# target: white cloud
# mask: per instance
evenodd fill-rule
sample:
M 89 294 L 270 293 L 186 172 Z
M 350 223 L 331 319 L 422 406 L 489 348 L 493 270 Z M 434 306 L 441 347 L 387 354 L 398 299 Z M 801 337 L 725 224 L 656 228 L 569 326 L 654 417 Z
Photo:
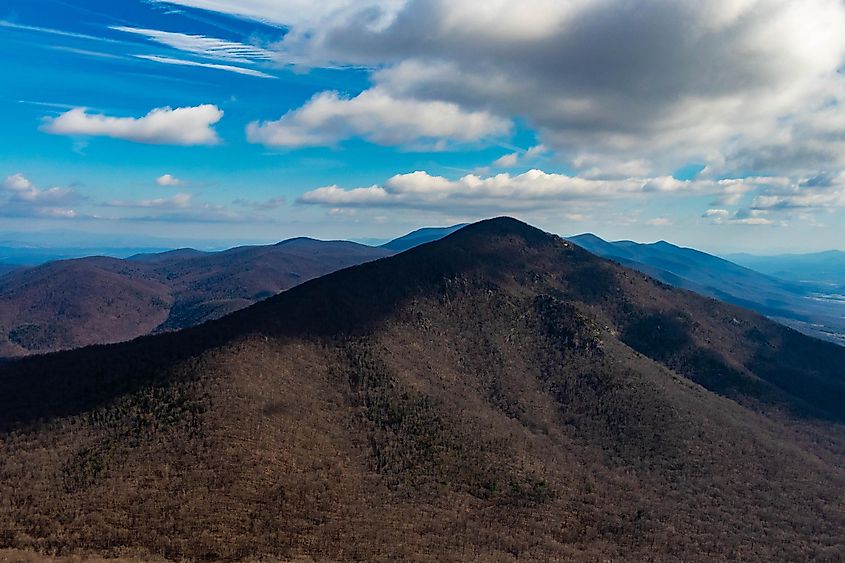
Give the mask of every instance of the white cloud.
M 191 194 L 184 193 L 180 193 L 170 197 L 135 200 L 115 200 L 107 203 L 108 206 L 113 207 L 140 208 L 156 208 L 181 209 L 190 207 L 192 200 Z
M 66 203 L 72 200 L 79 199 L 77 195 L 71 188 L 65 188 L 55 187 L 47 189 L 40 189 L 33 185 L 32 182 L 21 173 L 17 173 L 6 178 L 3 183 L 3 187 L 12 202 L 25 202 L 31 204 L 48 205 Z
M 571 214 L 585 217 L 585 212 L 613 201 L 643 202 L 655 198 L 701 197 L 705 196 L 723 198 L 735 193 L 762 192 L 788 185 L 789 180 L 784 178 L 755 177 L 717 180 L 698 178 L 694 180 L 680 180 L 670 177 L 587 178 L 533 169 L 521 174 L 500 173 L 493 175 L 468 174 L 456 179 L 432 175 L 424 171 L 395 175 L 383 183 L 366 187 L 346 188 L 335 185 L 325 186 L 303 193 L 297 200 L 298 204 L 318 205 L 329 209 L 384 208 L 399 208 L 467 214 L 477 216 L 493 213 L 555 210 L 556 215 Z M 718 223 L 773 224 L 777 222 L 766 217 L 766 212 L 751 208 L 734 212 L 723 209 L 710 209 L 703 216 Z M 643 222 L 647 226 L 666 227 L 674 224 L 670 217 L 660 216 Z
M 277 209 L 284 206 L 286 203 L 286 199 L 282 196 L 277 196 L 279 197 L 272 198 L 262 201 L 255 201 L 244 199 L 238 199 L 232 202 L 233 204 L 254 209 L 260 211 L 267 211 Z
M 199 35 L 192 35 L 188 34 L 122 26 L 114 26 L 114 30 L 140 35 L 147 37 L 155 41 L 176 49 L 209 58 L 226 60 L 231 62 L 246 63 L 261 61 L 268 61 L 274 58 L 273 54 L 267 50 L 256 46 Z
M 219 143 L 219 139 L 212 126 L 222 118 L 224 112 L 213 105 L 206 104 L 194 107 L 175 108 L 165 107 L 151 110 L 146 116 L 140 118 L 124 117 L 113 117 L 97 114 L 89 114 L 85 108 L 75 108 L 56 117 L 45 117 L 42 130 L 51 134 L 89 136 L 102 136 L 150 144 L 196 145 L 211 145 Z
M 515 166 L 519 162 L 519 158 L 520 154 L 517 152 L 513 152 L 504 155 L 493 162 L 493 166 L 501 168 L 510 168 Z
M 760 191 L 752 200 L 750 207 L 757 210 L 786 211 L 795 210 L 821 210 L 845 207 L 845 172 L 840 172 L 836 174 L 821 174 L 793 182 L 773 184 Z
M 331 145 L 354 136 L 360 136 L 378 144 L 389 145 L 411 144 L 422 140 L 433 142 L 442 149 L 444 141 L 471 142 L 505 134 L 510 130 L 510 122 L 483 111 L 464 111 L 457 104 L 437 101 L 424 102 L 408 99 L 398 99 L 377 88 L 365 91 L 353 98 L 344 98 L 335 92 L 321 92 L 299 109 L 290 111 L 279 120 L 266 122 L 253 122 L 247 127 L 248 140 L 271 146 L 294 147 Z
M 163 187 L 168 186 L 177 186 L 183 183 L 180 179 L 170 174 L 164 174 L 155 179 L 156 184 Z
M 342 20 L 355 15 L 369 26 L 380 27 L 389 22 L 407 0 L 322 0 L 318 2 L 309 0 L 153 0 L 167 3 L 193 7 L 247 17 L 301 29 L 312 29 L 317 28 L 332 20 Z
M 542 155 L 548 150 L 544 145 L 540 144 L 540 145 L 533 146 L 524 151 L 518 151 L 504 155 L 493 162 L 493 166 L 501 168 L 510 168 L 514 167 L 518 164 L 533 160 Z
M 735 224 L 740 225 L 763 226 L 776 225 L 776 222 L 766 217 L 766 211 L 742 209 L 732 213 L 725 209 L 708 209 L 701 217 L 711 220 L 714 224 Z
M 630 178 L 619 180 L 594 180 L 560 174 L 548 173 L 535 169 L 517 175 L 503 173 L 486 177 L 470 174 L 454 180 L 420 171 L 393 176 L 382 185 L 350 189 L 344 189 L 337 186 L 327 186 L 304 193 L 297 202 L 307 204 L 316 204 L 328 207 L 392 207 L 423 208 L 452 208 L 461 207 L 497 210 L 542 208 L 574 201 L 596 201 L 625 196 L 633 196 L 648 193 L 650 185 L 663 180 Z M 689 190 L 704 188 L 687 183 Z M 718 187 L 711 183 L 710 188 Z
M 6 177 L 0 186 L 0 203 L 2 207 L 2 214 L 6 216 L 48 216 L 70 218 L 76 217 L 76 211 L 63 206 L 76 203 L 81 199 L 75 191 L 69 188 L 54 187 L 46 189 L 41 189 L 37 187 L 25 176 L 21 172 Z
M 17 173 L 6 177 L 3 183 L 3 187 L 8 190 L 18 193 L 27 192 L 34 189 L 32 182 L 21 173 Z
M 845 120 L 845 77 L 839 71 L 845 58 L 845 5 L 839 0 L 709 0 L 660 0 L 624 2 L 601 0 L 499 0 L 488 2 L 461 0 L 333 1 L 315 4 L 304 0 L 179 0 L 179 3 L 282 23 L 292 27 L 275 48 L 280 60 L 301 61 L 307 65 L 372 67 L 374 87 L 395 100 L 456 103 L 462 112 L 482 111 L 503 118 L 520 118 L 539 132 L 544 143 L 574 164 L 587 155 L 589 168 L 575 168 L 588 176 L 621 175 L 624 163 L 638 163 L 637 175 L 656 175 L 691 162 L 702 162 L 720 174 L 759 169 L 786 175 L 804 174 L 823 163 L 845 167 L 845 141 L 837 124 Z
M 37 210 L 36 214 L 40 216 L 54 218 L 70 219 L 74 218 L 78 215 L 76 211 L 72 209 L 60 208 L 45 208 Z
M 275 76 L 257 70 L 224 64 L 212 63 L 205 63 L 201 62 L 154 55 L 133 55 L 137 58 L 159 63 L 180 66 L 189 66 L 219 70 L 266 79 L 276 79 Z

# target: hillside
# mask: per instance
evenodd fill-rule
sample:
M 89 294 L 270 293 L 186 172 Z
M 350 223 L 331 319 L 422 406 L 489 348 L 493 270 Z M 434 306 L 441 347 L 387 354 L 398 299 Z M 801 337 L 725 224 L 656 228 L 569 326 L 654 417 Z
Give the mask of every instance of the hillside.
M 622 241 L 608 242 L 590 233 L 573 237 L 569 239 L 589 251 L 645 273 L 665 283 L 754 310 L 811 336 L 845 344 L 845 302 L 823 294 L 822 283 L 809 284 L 772 277 L 715 256 L 693 249 L 679 247 L 663 241 L 651 244 Z M 819 272 L 817 280 L 823 283 L 824 277 Z M 817 275 L 806 271 L 805 276 Z
M 23 360 L 0 368 L 0 547 L 42 553 L 201 560 L 636 561 L 753 561 L 838 560 L 845 546 L 845 430 L 845 349 L 804 336 L 747 311 L 679 290 L 594 256 L 575 245 L 509 218 L 473 224 L 443 239 L 395 256 L 323 276 L 214 322 L 180 332 Z
M 213 253 L 184 249 L 156 254 L 137 255 L 125 260 L 99 257 L 52 262 L 33 268 L 10 272 L 0 278 L 0 357 L 11 357 L 128 340 L 145 334 L 183 328 L 217 318 L 310 279 L 352 265 L 389 255 L 389 251 L 342 241 L 321 241 L 310 239 L 293 239 L 276 245 L 241 247 Z

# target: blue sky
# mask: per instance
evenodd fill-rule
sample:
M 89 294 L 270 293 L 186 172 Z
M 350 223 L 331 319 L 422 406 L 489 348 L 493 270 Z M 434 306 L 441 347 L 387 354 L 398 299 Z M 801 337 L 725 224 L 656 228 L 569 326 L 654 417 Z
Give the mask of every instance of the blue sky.
M 685 3 L 654 0 L 622 4 L 588 0 L 508 2 L 414 0 L 328 1 L 317 6 L 303 0 L 121 0 L 6 0 L 0 6 L 3 87 L 0 91 L 0 231 L 71 230 L 135 237 L 224 242 L 272 241 L 298 235 L 351 238 L 388 238 L 420 226 L 449 224 L 509 213 L 562 235 L 591 231 L 608 238 L 664 239 L 713 251 L 778 251 L 840 248 L 845 220 L 845 114 L 842 110 L 845 7 L 837 0 Z

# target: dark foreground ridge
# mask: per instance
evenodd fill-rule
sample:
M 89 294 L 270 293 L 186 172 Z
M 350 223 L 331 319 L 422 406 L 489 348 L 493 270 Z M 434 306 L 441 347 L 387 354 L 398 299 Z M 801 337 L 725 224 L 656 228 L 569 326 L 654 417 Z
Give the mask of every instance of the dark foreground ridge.
M 841 502 L 845 468 L 845 349 L 800 335 L 748 311 L 669 287 L 511 218 L 500 218 L 470 225 L 439 241 L 313 280 L 220 320 L 180 332 L 23 360 L 0 369 L 0 546 L 46 553 L 208 560 L 637 560 L 837 560 L 845 544 L 845 514 Z

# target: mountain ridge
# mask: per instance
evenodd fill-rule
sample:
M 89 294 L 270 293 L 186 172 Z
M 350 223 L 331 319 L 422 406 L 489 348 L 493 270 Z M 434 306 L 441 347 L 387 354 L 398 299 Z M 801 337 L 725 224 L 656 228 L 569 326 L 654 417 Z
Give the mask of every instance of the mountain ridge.
M 0 530 L 0 547 L 56 553 L 213 560 L 570 560 L 625 559 L 632 560 L 807 559 L 836 560 L 845 520 L 837 494 L 845 482 L 841 367 L 845 350 L 803 336 L 749 312 L 676 289 L 592 255 L 571 242 L 507 218 L 472 225 L 437 242 L 318 278 L 223 318 L 183 331 L 26 359 L 0 367 L 0 476 Z
M 607 242 L 594 235 L 581 235 L 569 238 L 598 255 L 618 261 L 623 264 L 648 274 L 666 283 L 754 310 L 809 335 L 845 345 L 845 305 L 823 297 L 820 287 L 777 278 L 695 249 L 679 247 L 665 242 L 661 245 L 625 241 Z
M 355 263 L 388 255 L 389 251 L 341 241 L 283 241 L 280 245 L 239 247 L 214 253 L 183 249 L 148 255 L 136 255 L 127 259 L 95 257 L 53 262 L 32 268 L 10 272 L 0 278 L 0 355 L 10 357 L 132 339 L 148 333 L 179 329 L 219 317 L 309 279 Z

